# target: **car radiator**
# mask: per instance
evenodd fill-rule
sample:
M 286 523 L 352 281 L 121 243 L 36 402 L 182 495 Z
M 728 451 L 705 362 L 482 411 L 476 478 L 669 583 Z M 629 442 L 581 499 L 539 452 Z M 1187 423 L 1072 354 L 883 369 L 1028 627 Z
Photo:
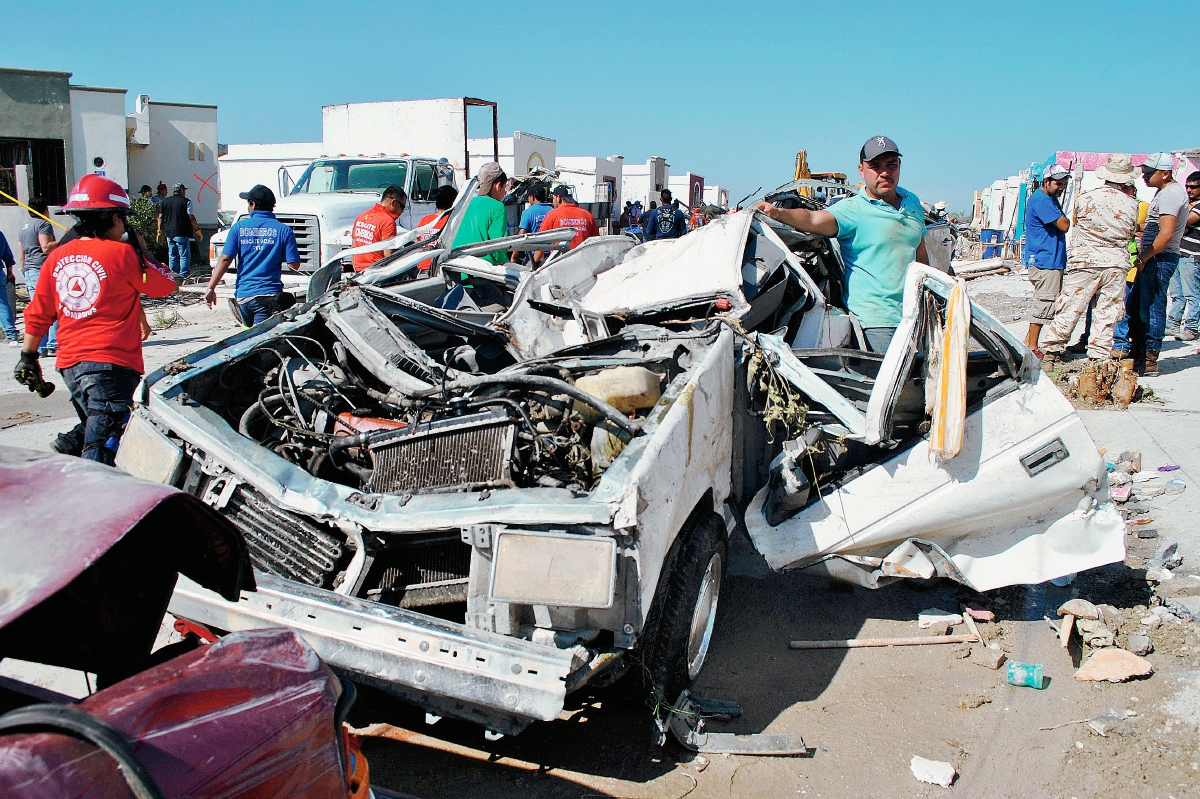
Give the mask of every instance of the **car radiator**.
M 415 425 L 370 447 L 374 465 L 370 490 L 381 493 L 401 493 L 442 489 L 467 490 L 489 487 L 512 486 L 511 469 L 515 424 L 503 410 L 495 410 Z
M 365 583 L 367 597 L 403 607 L 420 607 L 466 600 L 472 548 L 457 534 L 420 539 L 407 539 L 377 554 Z
M 302 517 L 275 507 L 245 485 L 239 485 L 223 509 L 224 515 L 241 530 L 246 540 L 253 565 L 257 570 L 309 585 L 325 587 L 342 563 L 344 538 L 332 530 Z

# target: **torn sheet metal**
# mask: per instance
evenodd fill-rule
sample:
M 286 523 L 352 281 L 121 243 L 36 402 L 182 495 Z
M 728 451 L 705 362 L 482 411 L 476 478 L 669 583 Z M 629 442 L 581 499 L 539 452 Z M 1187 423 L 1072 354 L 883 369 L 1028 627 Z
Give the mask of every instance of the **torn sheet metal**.
M 742 716 L 742 708 L 736 703 L 693 696 L 685 689 L 666 717 L 656 722 L 660 730 L 659 743 L 665 742 L 665 732 L 667 728 L 681 745 L 692 751 L 710 754 L 736 754 L 766 756 L 804 756 L 810 753 L 801 735 L 768 733 L 742 734 L 712 732 L 708 730 L 708 720 L 714 718 L 728 719 Z
M 751 337 L 757 344 L 778 360 L 774 365 L 777 372 L 814 402 L 824 406 L 850 431 L 851 437 L 863 439 L 866 428 L 866 418 L 853 404 L 817 375 L 794 355 L 781 337 L 767 334 L 758 334 Z
M 1025 384 L 967 416 L 962 452 L 953 460 L 940 465 L 930 456 L 928 439 L 826 494 L 795 516 L 774 528 L 767 523 L 763 511 L 767 490 L 759 491 L 745 513 L 746 526 L 755 546 L 773 569 L 804 568 L 833 555 L 878 558 L 878 564 L 824 561 L 817 569 L 875 588 L 881 579 L 929 571 L 907 545 L 919 539 L 937 548 L 922 547 L 923 553 L 943 574 L 981 591 L 1014 584 L 1034 584 L 1124 559 L 1124 522 L 1108 498 L 1102 460 L 1077 414 L 1045 375 L 1034 384 Z M 1057 440 L 1069 456 L 1033 476 L 1022 466 L 1021 459 Z

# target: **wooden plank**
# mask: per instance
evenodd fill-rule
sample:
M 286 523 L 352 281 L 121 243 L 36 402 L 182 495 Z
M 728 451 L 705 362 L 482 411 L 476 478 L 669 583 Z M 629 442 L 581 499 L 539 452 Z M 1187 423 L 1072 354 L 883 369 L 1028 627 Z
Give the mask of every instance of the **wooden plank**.
M 908 637 L 883 638 L 873 639 L 848 639 L 805 641 L 790 641 L 789 648 L 798 650 L 859 648 L 931 645 L 938 644 L 975 642 L 978 636 L 971 634 L 955 635 Z

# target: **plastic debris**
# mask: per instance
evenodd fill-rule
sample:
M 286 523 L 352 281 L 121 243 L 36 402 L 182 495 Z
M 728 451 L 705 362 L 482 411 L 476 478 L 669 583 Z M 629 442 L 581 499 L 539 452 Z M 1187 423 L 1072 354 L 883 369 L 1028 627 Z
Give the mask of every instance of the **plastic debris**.
M 1118 503 L 1123 503 L 1129 500 L 1131 495 L 1131 487 L 1127 485 L 1117 485 L 1115 486 L 1110 486 L 1110 499 Z
M 1128 722 L 1125 716 L 1118 713 L 1110 708 L 1109 714 L 1098 716 L 1087 721 L 1087 726 L 1102 737 L 1107 737 L 1109 733 L 1120 735 L 1134 735 L 1134 729 Z
M 1106 648 L 1097 651 L 1082 665 L 1075 675 L 1077 681 L 1097 681 L 1122 682 L 1137 676 L 1144 676 L 1153 673 L 1154 667 L 1149 661 L 1122 649 L 1114 648 Z
M 1163 487 L 1163 494 L 1170 495 L 1182 494 L 1185 490 L 1187 486 L 1185 481 L 1178 479 L 1173 479 L 1168 481 Z
M 915 778 L 923 782 L 949 788 L 958 774 L 949 762 L 931 760 L 915 755 L 910 762 L 910 768 Z
M 1026 686 L 1040 690 L 1044 688 L 1044 681 L 1043 666 L 1039 664 L 1033 664 L 1016 661 L 1009 661 L 1006 673 L 1006 681 L 1010 684 L 1016 686 Z
M 1179 470 L 1180 467 L 1177 465 L 1168 465 L 1164 466 L 1158 467 L 1157 471 L 1162 472 L 1170 472 Z
M 918 613 L 918 626 L 923 629 L 930 628 L 933 624 L 941 622 L 954 626 L 963 623 L 962 615 L 937 608 L 928 608 Z

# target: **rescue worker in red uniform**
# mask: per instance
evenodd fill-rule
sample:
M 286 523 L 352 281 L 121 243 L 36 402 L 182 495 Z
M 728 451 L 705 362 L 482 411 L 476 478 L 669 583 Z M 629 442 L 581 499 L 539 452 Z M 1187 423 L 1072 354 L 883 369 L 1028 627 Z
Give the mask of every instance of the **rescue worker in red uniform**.
M 404 211 L 408 199 L 405 191 L 400 186 L 392 185 L 384 190 L 378 203 L 358 216 L 352 227 L 352 247 L 358 247 L 392 239 L 397 235 L 397 219 Z M 361 272 L 394 252 L 394 249 L 354 255 L 352 259 L 354 272 Z
M 58 324 L 57 365 L 80 419 L 80 426 L 57 440 L 54 449 L 72 451 L 81 440 L 83 458 L 111 465 L 132 404 L 133 393 L 143 372 L 140 295 L 158 298 L 173 294 L 177 285 L 168 269 L 145 256 L 145 244 L 125 221 L 131 204 L 126 192 L 117 182 L 89 173 L 76 184 L 62 210 L 78 218 L 73 232 L 78 236 L 56 248 L 43 264 L 31 304 L 25 309 L 25 333 L 20 359 L 13 373 L 17 381 L 33 389 L 43 383 L 37 344 L 56 320 Z

